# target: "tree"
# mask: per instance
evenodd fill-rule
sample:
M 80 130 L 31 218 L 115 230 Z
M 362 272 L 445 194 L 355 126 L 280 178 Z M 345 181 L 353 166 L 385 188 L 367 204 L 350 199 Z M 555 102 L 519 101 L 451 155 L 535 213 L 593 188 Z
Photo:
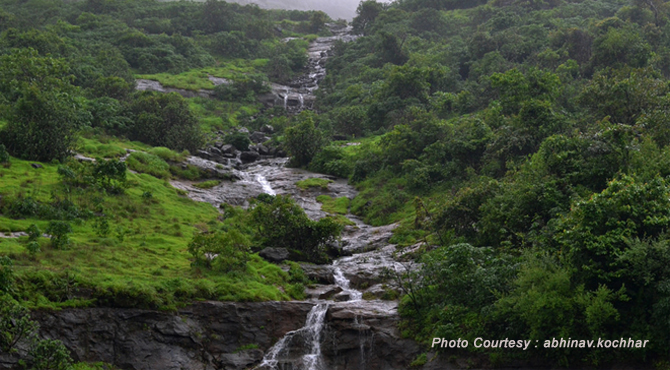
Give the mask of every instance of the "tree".
M 70 243 L 69 239 L 68 234 L 72 232 L 72 228 L 70 224 L 66 222 L 60 221 L 51 221 L 47 227 L 46 232 L 51 235 L 51 245 L 56 249 L 65 249 Z
M 314 113 L 307 111 L 303 111 L 296 117 L 297 123 L 285 130 L 284 145 L 291 159 L 291 163 L 298 167 L 307 166 L 315 155 L 319 152 L 324 145 L 325 140 L 321 131 L 316 128 L 314 124 Z
M 343 227 L 330 218 L 323 218 L 317 222 L 309 219 L 302 208 L 289 196 L 277 195 L 270 203 L 258 202 L 252 212 L 252 219 L 258 227 L 257 236 L 262 246 L 285 248 L 289 249 L 297 259 L 306 261 L 321 262 L 326 258 L 324 254 L 326 244 L 338 238 Z
M 166 94 L 150 92 L 143 92 L 135 94 L 129 107 L 134 119 L 127 129 L 119 133 L 126 134 L 130 140 L 137 140 L 155 146 L 162 146 L 177 150 L 188 150 L 193 152 L 199 148 L 204 141 L 196 117 L 191 111 L 186 101 L 181 95 L 174 93 Z
M 39 57 L 34 49 L 21 49 L 0 57 L 0 92 L 9 104 L 6 110 L 8 123 L 0 132 L 0 140 L 13 155 L 31 160 L 48 161 L 55 159 L 61 160 L 71 155 L 77 136 L 77 130 L 90 120 L 90 113 L 84 108 L 83 99 L 78 94 L 78 89 L 71 85 L 71 78 L 68 74 L 69 68 L 64 60 L 47 57 Z
M 374 0 L 367 0 L 361 2 L 358 6 L 356 11 L 357 15 L 352 22 L 353 28 L 354 33 L 366 35 L 366 31 L 382 11 L 383 9 L 383 4 L 379 3 Z

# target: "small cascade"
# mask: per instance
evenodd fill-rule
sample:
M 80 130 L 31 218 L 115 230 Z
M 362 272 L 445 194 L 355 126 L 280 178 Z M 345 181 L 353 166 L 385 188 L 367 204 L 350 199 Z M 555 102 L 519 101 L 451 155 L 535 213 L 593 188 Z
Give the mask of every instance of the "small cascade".
M 299 94 L 300 109 L 302 110 L 304 107 L 304 98 L 303 94 Z
M 276 193 L 269 183 L 266 178 L 263 174 L 257 174 L 255 178 L 258 183 L 260 183 L 264 193 L 271 195 L 276 195 Z
M 319 303 L 312 308 L 308 314 L 305 326 L 297 330 L 289 332 L 270 349 L 264 357 L 260 365 L 254 369 L 263 369 L 282 370 L 286 369 L 299 370 L 323 370 L 323 362 L 321 354 L 321 334 L 323 330 L 325 316 L 327 312 L 329 303 Z M 295 338 L 303 340 L 302 345 L 308 351 L 304 355 L 291 359 L 290 349 L 293 344 Z
M 339 261 L 335 261 L 334 266 L 333 278 L 334 278 L 336 285 L 342 288 L 343 292 L 348 293 L 351 297 L 350 301 L 360 301 L 362 298 L 362 292 L 350 288 L 350 282 L 344 275 L 341 269 L 337 265 Z

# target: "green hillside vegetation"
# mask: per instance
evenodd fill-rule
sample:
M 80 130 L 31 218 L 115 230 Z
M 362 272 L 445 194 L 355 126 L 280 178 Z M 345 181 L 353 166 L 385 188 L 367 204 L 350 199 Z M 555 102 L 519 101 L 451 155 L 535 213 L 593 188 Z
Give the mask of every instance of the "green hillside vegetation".
M 326 262 L 325 245 L 341 232 L 346 211 L 373 225 L 400 223 L 391 241 L 404 246 L 424 243 L 411 257 L 422 263 L 420 271 L 397 277 L 402 284 L 401 331 L 429 347 L 432 337 L 473 339 L 477 337 L 529 339 L 541 343 L 550 338 L 650 340 L 648 347 L 632 349 L 533 349 L 522 352 L 468 347 L 463 354 L 487 358 L 495 366 L 529 360 L 568 367 L 628 364 L 667 368 L 670 324 L 670 242 L 670 141 L 667 112 L 670 99 L 670 5 L 662 0 L 477 0 L 401 0 L 390 4 L 362 1 L 352 24 L 360 39 L 335 45 L 325 80 L 320 83 L 315 110 L 288 117 L 281 107 L 266 110 L 255 98 L 267 90 L 266 81 L 285 83 L 305 69 L 308 40 L 329 33 L 321 12 L 271 11 L 213 0 L 205 3 L 107 0 L 22 2 L 0 1 L 0 232 L 30 231 L 31 237 L 0 239 L 2 262 L 0 291 L 23 306 L 34 308 L 101 305 L 169 309 L 196 299 L 257 300 L 302 298 L 305 281 L 295 267 L 287 273 L 254 254 L 264 246 L 287 246 L 294 260 Z M 329 218 L 314 223 L 289 198 L 261 196 L 250 211 L 224 205 L 221 210 L 190 201 L 168 183 L 179 177 L 207 185 L 219 181 L 180 163 L 186 153 L 200 149 L 216 131 L 242 126 L 254 131 L 269 123 L 278 131 L 273 140 L 292 156 L 292 165 L 347 179 L 360 191 L 354 200 L 319 198 Z M 151 78 L 171 87 L 214 90 L 214 100 L 132 90 L 135 78 Z M 68 159 L 75 152 L 111 160 L 81 165 Z M 328 179 L 308 179 L 303 187 L 328 187 Z M 250 143 L 230 134 L 225 140 L 243 148 Z M 208 75 L 234 81 L 215 88 Z M 116 160 L 135 149 L 127 163 L 135 173 Z M 50 241 L 36 231 L 52 233 Z M 295 235 L 311 235 L 307 243 Z

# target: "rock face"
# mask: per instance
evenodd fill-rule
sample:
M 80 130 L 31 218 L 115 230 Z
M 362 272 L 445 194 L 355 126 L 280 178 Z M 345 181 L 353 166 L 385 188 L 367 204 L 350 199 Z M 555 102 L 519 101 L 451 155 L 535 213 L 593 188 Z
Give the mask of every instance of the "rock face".
M 262 359 L 262 350 L 266 349 L 287 332 L 303 326 L 307 315 L 313 304 L 306 302 L 273 302 L 251 303 L 201 302 L 173 313 L 146 310 L 101 308 L 83 309 L 69 309 L 52 312 L 37 311 L 32 315 L 41 325 L 41 334 L 46 337 L 60 339 L 71 352 L 74 361 L 101 361 L 113 364 L 123 369 L 145 370 L 216 369 L 244 369 Z M 259 348 L 239 351 L 244 346 Z
M 52 312 L 36 311 L 32 316 L 40 323 L 42 336 L 60 339 L 71 352 L 75 361 L 107 362 L 123 369 L 143 370 L 220 369 L 242 370 L 258 365 L 266 351 L 283 335 L 304 325 L 308 313 L 313 306 L 314 302 L 278 302 L 244 303 L 200 302 L 174 313 L 133 309 L 93 308 L 85 309 L 67 309 Z M 396 370 L 407 369 L 421 349 L 412 341 L 400 338 L 396 325 L 398 318 L 395 302 L 372 301 L 352 305 L 348 302 L 334 303 L 329 306 L 321 342 L 324 362 L 329 370 Z M 5 365 L 0 360 L 0 368 L 13 368 Z
M 289 251 L 285 248 L 271 248 L 269 247 L 264 249 L 259 252 L 259 256 L 271 262 L 281 262 L 289 258 Z

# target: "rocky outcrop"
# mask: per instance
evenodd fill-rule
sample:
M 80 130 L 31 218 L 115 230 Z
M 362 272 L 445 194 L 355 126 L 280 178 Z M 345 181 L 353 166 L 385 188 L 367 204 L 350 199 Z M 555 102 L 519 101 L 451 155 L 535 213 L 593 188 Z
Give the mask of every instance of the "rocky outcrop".
M 333 304 L 327 312 L 322 351 L 327 368 L 331 370 L 366 369 L 379 369 L 390 370 L 410 368 L 410 364 L 421 351 L 421 347 L 413 341 L 401 338 L 397 328 L 397 302 L 367 301 L 352 303 L 345 302 Z
M 308 313 L 313 306 L 314 302 L 265 302 L 255 303 L 199 302 L 173 313 L 148 310 L 103 308 L 69 309 L 58 311 L 36 311 L 32 317 L 39 322 L 43 337 L 60 339 L 71 352 L 75 361 L 108 362 L 122 369 L 144 370 L 219 369 L 246 369 L 259 364 L 265 352 L 283 335 L 304 325 Z M 323 360 L 329 370 L 385 370 L 406 369 L 422 348 L 410 340 L 401 338 L 396 327 L 398 316 L 395 302 L 363 301 L 355 304 L 351 302 L 333 303 L 328 308 L 323 335 L 321 336 Z
M 32 316 L 40 323 L 42 336 L 60 339 L 71 352 L 75 361 L 101 361 L 113 364 L 123 369 L 144 370 L 219 369 L 244 369 L 260 361 L 263 352 L 287 332 L 304 326 L 306 315 L 314 304 L 306 302 L 273 302 L 251 303 L 201 302 L 173 313 L 147 310 L 102 308 L 76 309 L 67 309 L 59 311 L 36 311 Z

